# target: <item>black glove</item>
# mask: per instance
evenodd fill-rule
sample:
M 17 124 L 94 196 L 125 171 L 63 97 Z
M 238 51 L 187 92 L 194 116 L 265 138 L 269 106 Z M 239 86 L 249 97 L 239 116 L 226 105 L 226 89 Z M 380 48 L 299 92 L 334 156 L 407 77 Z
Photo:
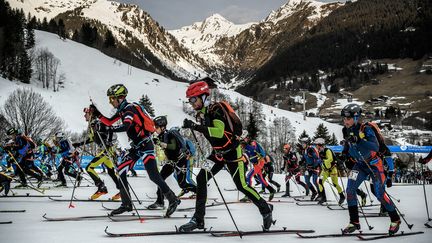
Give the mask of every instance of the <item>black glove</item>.
M 153 143 L 155 144 L 159 144 L 160 142 L 159 138 L 155 137 L 153 137 Z
M 102 116 L 101 115 L 101 114 L 100 112 L 94 104 L 90 104 L 89 108 L 93 111 L 92 112 L 93 116 L 98 117 Z
M 389 171 L 391 172 L 388 172 L 386 183 L 387 188 L 388 188 L 392 187 L 392 183 L 393 171 Z
M 195 129 L 195 128 L 197 124 L 193 122 L 194 121 L 188 119 L 184 119 L 183 124 L 183 128 L 186 128 Z
M 361 140 L 357 137 L 359 136 L 351 135 L 350 135 L 347 140 L 349 140 L 347 141 L 353 144 L 358 143 L 359 140 Z

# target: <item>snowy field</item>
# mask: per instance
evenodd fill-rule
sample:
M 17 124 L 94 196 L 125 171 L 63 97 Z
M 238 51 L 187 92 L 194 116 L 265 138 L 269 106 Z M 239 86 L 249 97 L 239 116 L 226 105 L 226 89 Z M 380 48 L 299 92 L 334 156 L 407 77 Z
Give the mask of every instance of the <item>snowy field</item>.
M 237 237 L 217 238 L 207 234 L 199 235 L 186 235 L 116 238 L 108 238 L 104 232 L 105 227 L 109 225 L 109 231 L 116 233 L 125 232 L 141 232 L 174 230 L 176 226 L 186 223 L 189 219 L 171 219 L 145 220 L 142 224 L 138 221 L 118 222 L 113 222 L 109 219 L 103 219 L 79 221 L 47 222 L 42 217 L 45 213 L 51 217 L 103 215 L 109 212 L 103 209 L 100 202 L 74 202 L 75 208 L 68 208 L 69 202 L 54 202 L 47 198 L 0 198 L 0 210 L 10 210 L 25 209 L 26 213 L 0 213 L 0 221 L 13 220 L 13 224 L 0 224 L 0 234 L 4 243 L 20 242 L 37 243 L 60 242 L 64 243 L 71 242 L 189 242 L 273 242 L 359 242 L 357 238 L 352 237 L 348 238 L 302 239 L 295 235 L 268 235 L 246 236 L 242 239 Z M 330 210 L 322 206 L 298 206 L 294 203 L 283 203 L 275 202 L 273 216 L 278 222 L 271 229 L 280 229 L 284 227 L 291 229 L 314 229 L 316 234 L 337 233 L 348 223 L 348 212 L 344 210 Z M 432 230 L 427 228 L 423 225 L 427 219 L 422 185 L 414 186 L 395 186 L 388 191 L 401 202 L 396 204 L 405 215 L 408 222 L 414 224 L 413 231 L 424 231 L 426 234 L 379 240 L 383 242 L 431 242 Z M 241 230 L 260 230 L 262 219 L 255 206 L 249 203 L 228 205 L 236 221 Z M 215 230 L 235 230 L 224 205 L 207 209 L 207 216 L 214 216 L 218 219 L 206 219 L 206 227 L 211 227 Z M 153 202 L 146 195 L 154 196 L 156 188 L 146 176 L 128 178 L 140 199 L 144 199 L 143 205 L 135 204 L 140 208 Z M 240 195 L 235 191 L 226 191 L 222 188 L 234 188 L 234 184 L 225 171 L 221 171 L 216 177 L 219 184 L 227 201 L 236 201 Z M 374 228 L 372 232 L 386 232 L 389 224 L 389 218 L 368 218 L 369 222 Z M 61 195 L 69 200 L 72 192 L 72 187 L 49 189 L 45 194 L 56 195 Z M 77 198 L 84 199 L 89 197 L 96 189 L 95 187 L 78 187 L 75 193 Z M 102 175 L 107 185 L 109 193 L 100 199 L 106 199 L 116 193 L 112 183 L 107 176 Z M 213 180 L 209 188 L 209 197 L 215 197 L 221 200 Z M 171 176 L 167 181 L 173 190 L 178 193 L 180 190 Z M 194 205 L 194 200 L 183 200 L 179 208 L 190 207 Z M 432 186 L 426 186 L 429 204 L 432 204 Z M 141 214 L 163 215 L 164 211 L 140 211 Z M 18 194 L 39 194 L 30 190 L 13 190 Z M 173 216 L 193 215 L 193 210 L 184 212 L 175 212 Z M 112 202 L 103 204 L 109 207 L 117 207 L 119 203 Z M 331 190 L 327 187 L 327 196 L 329 200 L 333 198 Z M 362 229 L 368 232 L 366 223 L 361 219 Z M 404 222 L 401 226 L 402 231 L 410 231 Z M 282 182 L 284 176 L 276 174 L 276 180 Z M 296 187 L 291 185 L 292 194 L 298 194 Z M 377 212 L 378 208 L 367 212 Z M 293 202 L 293 199 L 280 199 Z M 83 181 L 84 186 L 89 182 Z M 72 182 L 68 181 L 69 187 Z

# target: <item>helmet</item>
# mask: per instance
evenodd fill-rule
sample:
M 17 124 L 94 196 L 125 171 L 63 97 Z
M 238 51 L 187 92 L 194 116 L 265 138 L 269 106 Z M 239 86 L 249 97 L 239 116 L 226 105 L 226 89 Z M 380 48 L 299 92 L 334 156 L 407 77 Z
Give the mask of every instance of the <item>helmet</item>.
M 107 91 L 107 96 L 112 97 L 123 97 L 127 96 L 128 92 L 127 88 L 122 84 L 114 84 L 116 85 L 112 85 Z
M 247 136 L 248 138 L 248 131 L 247 130 L 243 130 L 242 133 L 241 137 L 240 137 L 243 141 Z
M 64 136 L 63 132 L 57 132 L 55 135 L 56 140 L 60 140 L 64 138 Z
M 17 135 L 19 133 L 18 129 L 12 128 L 11 128 L 7 130 L 6 134 L 10 136 L 11 135 Z
M 324 145 L 325 144 L 325 140 L 322 138 L 316 138 L 314 142 L 314 144 L 319 145 Z
M 288 152 L 291 148 L 291 146 L 289 144 L 284 144 L 283 149 L 286 149 Z
M 362 110 L 360 106 L 356 104 L 347 104 L 341 111 L 341 115 L 342 117 L 346 117 L 359 118 L 362 112 Z
M 186 93 L 186 97 L 189 98 L 203 95 L 204 94 L 209 95 L 210 93 L 209 87 L 207 83 L 204 81 L 197 81 L 199 82 L 192 83 L 187 89 Z
M 156 126 L 161 127 L 166 127 L 167 125 L 167 120 L 166 116 L 159 116 L 153 119 L 153 120 Z
M 298 139 L 301 144 L 310 144 L 311 141 L 309 137 L 303 137 Z

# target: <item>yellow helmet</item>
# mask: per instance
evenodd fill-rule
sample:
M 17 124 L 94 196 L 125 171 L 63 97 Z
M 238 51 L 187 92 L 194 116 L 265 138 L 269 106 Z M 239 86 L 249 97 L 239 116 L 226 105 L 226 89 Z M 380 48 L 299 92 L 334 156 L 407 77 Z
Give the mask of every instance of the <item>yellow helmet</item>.
M 126 87 L 122 84 L 114 84 L 116 85 L 112 85 L 107 91 L 107 96 L 112 97 L 122 97 L 120 96 L 126 97 L 128 93 L 128 91 Z

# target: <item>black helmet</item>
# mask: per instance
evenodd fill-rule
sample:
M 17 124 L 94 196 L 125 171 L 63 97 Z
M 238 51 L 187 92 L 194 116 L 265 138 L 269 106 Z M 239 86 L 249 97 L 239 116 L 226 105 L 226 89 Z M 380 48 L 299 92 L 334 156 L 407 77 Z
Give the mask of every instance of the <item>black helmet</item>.
M 156 126 L 161 127 L 166 127 L 167 125 L 167 120 L 166 116 L 159 116 L 153 119 L 153 120 Z
M 107 91 L 107 96 L 112 97 L 126 97 L 128 93 L 128 91 L 126 87 L 122 84 L 114 84 L 116 85 L 112 85 Z
M 19 133 L 18 129 L 13 128 L 9 128 L 11 129 L 8 129 L 6 133 L 8 136 L 13 135 L 17 135 Z
M 357 118 L 357 119 L 361 116 L 362 110 L 360 106 L 356 104 L 347 104 L 341 111 L 341 116 L 344 117 L 348 117 Z

